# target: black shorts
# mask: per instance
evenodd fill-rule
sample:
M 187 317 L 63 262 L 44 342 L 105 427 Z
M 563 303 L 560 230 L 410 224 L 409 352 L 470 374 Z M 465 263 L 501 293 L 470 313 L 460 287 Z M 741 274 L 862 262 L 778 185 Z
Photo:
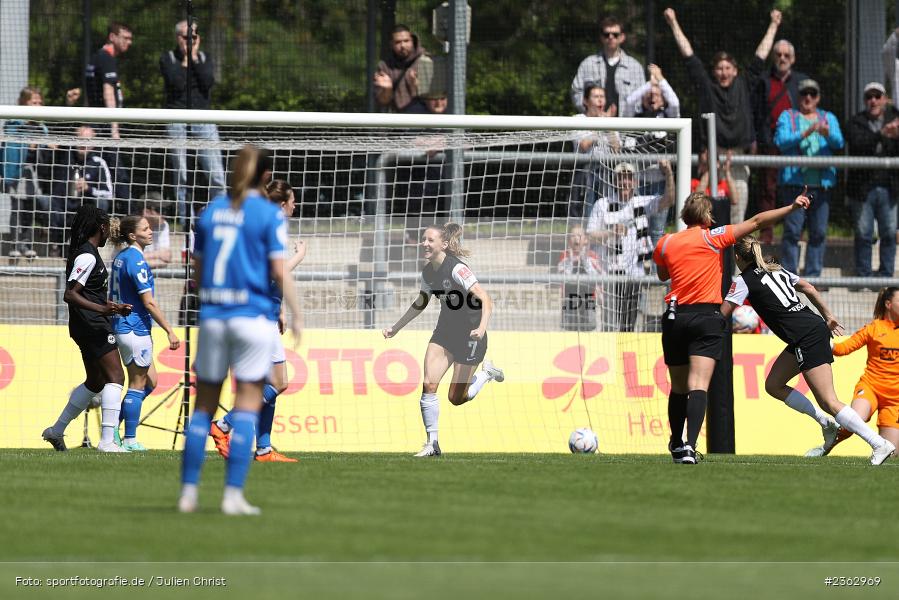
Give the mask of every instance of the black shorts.
M 98 332 L 95 334 L 72 336 L 72 338 L 78 346 L 81 352 L 82 357 L 85 362 L 91 362 L 96 361 L 108 353 L 117 349 L 115 338 L 112 332 Z
M 817 325 L 797 342 L 787 346 L 785 350 L 795 355 L 801 373 L 824 364 L 830 364 L 834 362 L 832 349 L 830 345 L 831 334 L 824 321 Z
M 715 305 L 686 305 L 677 307 L 674 319 L 669 319 L 670 315 L 669 311 L 663 315 L 662 326 L 662 341 L 665 364 L 669 366 L 680 366 L 689 364 L 689 356 L 701 356 L 719 360 L 723 350 L 723 337 L 726 326 L 726 320 Z
M 475 366 L 481 363 L 486 355 L 488 339 L 487 333 L 481 340 L 474 340 L 469 337 L 471 329 L 460 328 L 455 330 L 446 328 L 438 328 L 433 333 L 430 339 L 430 343 L 434 343 L 442 347 L 451 353 L 455 363 Z

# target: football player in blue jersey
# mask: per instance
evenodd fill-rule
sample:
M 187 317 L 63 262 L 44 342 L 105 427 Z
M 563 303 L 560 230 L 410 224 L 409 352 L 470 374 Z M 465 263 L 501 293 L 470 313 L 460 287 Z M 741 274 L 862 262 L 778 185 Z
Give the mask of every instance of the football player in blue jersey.
M 440 226 L 434 225 L 425 230 L 421 244 L 426 262 L 421 274 L 421 289 L 418 296 L 400 319 L 391 327 L 382 330 L 383 336 L 389 340 L 426 308 L 433 294 L 441 304 L 437 325 L 431 337 L 425 354 L 423 383 L 420 408 L 428 439 L 415 457 L 436 457 L 442 455 L 438 440 L 439 401 L 436 393 L 441 380 L 452 366 L 453 372 L 448 394 L 451 404 L 457 406 L 473 400 L 484 385 L 491 381 L 504 382 L 504 372 L 485 359 L 488 339 L 486 330 L 493 307 L 492 299 L 481 286 L 471 269 L 462 259 L 471 254 L 461 246 L 462 227 L 454 222 Z
M 210 202 L 199 218 L 195 233 L 194 269 L 200 300 L 198 353 L 194 366 L 197 379 L 196 403 L 185 437 L 182 466 L 182 489 L 177 508 L 182 512 L 193 512 L 197 508 L 199 479 L 205 457 L 205 447 L 213 415 L 218 406 L 222 384 L 230 368 L 237 386 L 224 494 L 220 509 L 228 515 L 255 515 L 261 512 L 244 498 L 243 489 L 251 461 L 253 440 L 263 399 L 263 385 L 271 367 L 271 357 L 278 332 L 274 317 L 270 283 L 273 279 L 284 294 L 284 301 L 291 312 L 290 326 L 295 344 L 299 341 L 302 322 L 294 286 L 285 284 L 284 247 L 287 233 L 284 214 L 261 194 L 271 176 L 271 159 L 266 151 L 247 144 L 234 158 L 229 191 Z
M 138 441 L 136 435 L 143 399 L 152 392 L 157 382 L 157 374 L 155 366 L 151 331 L 154 320 L 167 333 L 170 350 L 179 349 L 180 341 L 155 299 L 155 285 L 152 271 L 143 254 L 143 250 L 153 242 L 153 234 L 147 219 L 137 214 L 119 219 L 117 230 L 114 226 L 110 237 L 117 246 L 128 245 L 113 258 L 110 282 L 110 298 L 113 302 L 133 305 L 133 311 L 127 316 L 116 316 L 113 320 L 113 329 L 120 355 L 128 373 L 128 389 L 122 403 L 121 415 L 125 423 L 125 435 L 121 446 L 131 451 L 146 451 L 145 447 Z
M 275 413 L 276 398 L 288 387 L 286 360 L 283 344 L 278 336 L 275 350 L 272 356 L 272 369 L 263 391 L 263 405 L 260 412 L 256 441 L 256 449 L 254 460 L 262 462 L 298 462 L 295 458 L 288 457 L 274 450 L 271 443 L 271 435 Z M 280 207 L 286 218 L 292 217 L 295 207 L 295 196 L 292 188 L 285 180 L 272 180 L 266 189 L 266 195 L 275 205 Z M 211 425 L 210 434 L 214 441 L 216 449 L 223 458 L 228 458 L 232 415 L 232 411 Z M 277 319 L 280 334 L 284 331 L 286 319 L 280 288 L 272 281 L 273 316 Z M 285 261 L 285 271 L 290 274 L 302 261 L 306 255 L 305 242 L 298 241 L 294 255 Z

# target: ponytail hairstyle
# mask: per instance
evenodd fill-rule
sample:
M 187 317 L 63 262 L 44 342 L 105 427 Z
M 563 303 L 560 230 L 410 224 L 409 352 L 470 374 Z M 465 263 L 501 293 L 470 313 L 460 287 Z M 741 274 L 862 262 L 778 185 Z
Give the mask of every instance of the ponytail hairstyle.
M 457 257 L 467 257 L 471 255 L 470 251 L 463 248 L 462 243 L 463 227 L 457 223 L 449 222 L 440 227 L 434 227 L 441 232 L 442 239 L 447 242 L 447 253 Z
M 891 286 L 880 289 L 875 306 L 873 315 L 875 320 L 883 319 L 887 319 L 887 309 L 885 305 L 887 301 L 892 301 L 894 295 L 899 291 L 899 287 Z
M 288 201 L 289 196 L 293 193 L 293 189 L 287 181 L 279 179 L 272 179 L 266 187 L 265 190 L 265 195 L 274 203 L 280 206 Z
M 140 223 L 145 217 L 141 215 L 130 215 L 120 219 L 116 218 L 111 219 L 110 224 L 110 230 L 109 239 L 117 246 L 128 245 L 132 244 L 129 235 L 135 233 Z
M 782 269 L 781 265 L 771 258 L 765 258 L 762 254 L 761 244 L 757 238 L 751 235 L 747 235 L 735 243 L 734 248 L 735 255 L 744 263 L 754 264 L 756 268 L 760 268 L 768 272 L 776 271 Z
M 264 189 L 271 174 L 272 166 L 271 158 L 267 150 L 258 148 L 250 143 L 241 148 L 234 161 L 231 177 L 229 193 L 232 203 L 241 204 L 245 198 L 249 190 L 256 188 Z
M 99 232 L 103 226 L 109 227 L 110 223 L 109 215 L 103 210 L 91 204 L 84 204 L 78 208 L 71 226 L 67 257 L 67 273 L 71 271 L 78 248 Z
M 712 204 L 710 198 L 702 192 L 693 192 L 687 198 L 681 212 L 681 218 L 688 227 L 696 226 L 709 227 L 714 222 L 712 216 Z

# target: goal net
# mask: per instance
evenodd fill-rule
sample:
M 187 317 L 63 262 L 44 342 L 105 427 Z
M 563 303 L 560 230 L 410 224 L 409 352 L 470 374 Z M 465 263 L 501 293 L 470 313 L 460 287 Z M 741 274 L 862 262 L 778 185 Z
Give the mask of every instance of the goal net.
M 286 180 L 295 191 L 296 207 L 290 218 L 290 253 L 301 240 L 308 254 L 293 274 L 308 329 L 296 350 L 285 337 L 290 385 L 278 400 L 272 443 L 283 451 L 414 451 L 424 438 L 419 405 L 423 357 L 439 312 L 436 301 L 394 338 L 385 341 L 380 331 L 394 323 L 418 295 L 423 258 L 419 243 L 424 228 L 452 220 L 463 225 L 468 264 L 494 303 L 487 356 L 506 372 L 504 383 L 489 383 L 473 402 L 455 408 L 445 400 L 451 374 L 441 383 L 441 444 L 454 451 L 565 451 L 570 431 L 587 426 L 598 432 L 601 452 L 659 452 L 669 433 L 664 402 L 668 391 L 659 334 L 664 291 L 652 268 L 651 252 L 658 235 L 675 227 L 673 204 L 686 198 L 689 182 L 689 121 L 685 119 L 617 119 L 375 115 L 0 107 L 3 187 L 0 197 L 0 399 L 6 415 L 0 426 L 0 447 L 41 447 L 40 432 L 54 420 L 84 376 L 79 351 L 67 334 L 67 307 L 62 301 L 67 233 L 77 206 L 90 201 L 116 216 L 144 213 L 155 231 L 152 253 L 157 300 L 182 339 L 195 318 L 196 302 L 186 278 L 185 259 L 191 219 L 220 189 L 240 146 L 250 142 L 273 152 L 276 179 Z M 185 350 L 169 351 L 164 334 L 156 328 L 154 350 L 160 383 L 144 402 L 140 440 L 150 448 L 171 448 L 179 413 Z M 81 418 L 66 431 L 70 447 L 83 435 Z M 100 250 L 108 265 L 117 250 L 111 243 Z M 119 122 L 120 139 L 107 137 L 111 120 Z M 671 182 L 659 161 L 672 162 Z M 231 406 L 227 386 L 221 404 Z

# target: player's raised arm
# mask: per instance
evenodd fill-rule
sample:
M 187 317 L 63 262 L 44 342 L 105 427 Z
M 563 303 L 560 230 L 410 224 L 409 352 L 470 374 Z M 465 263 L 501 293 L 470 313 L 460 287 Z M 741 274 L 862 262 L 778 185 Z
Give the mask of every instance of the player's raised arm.
M 420 314 L 428 305 L 430 301 L 430 294 L 424 290 L 420 290 L 418 296 L 407 309 L 401 318 L 392 326 L 382 330 L 383 336 L 387 339 L 394 337 L 397 333 Z

